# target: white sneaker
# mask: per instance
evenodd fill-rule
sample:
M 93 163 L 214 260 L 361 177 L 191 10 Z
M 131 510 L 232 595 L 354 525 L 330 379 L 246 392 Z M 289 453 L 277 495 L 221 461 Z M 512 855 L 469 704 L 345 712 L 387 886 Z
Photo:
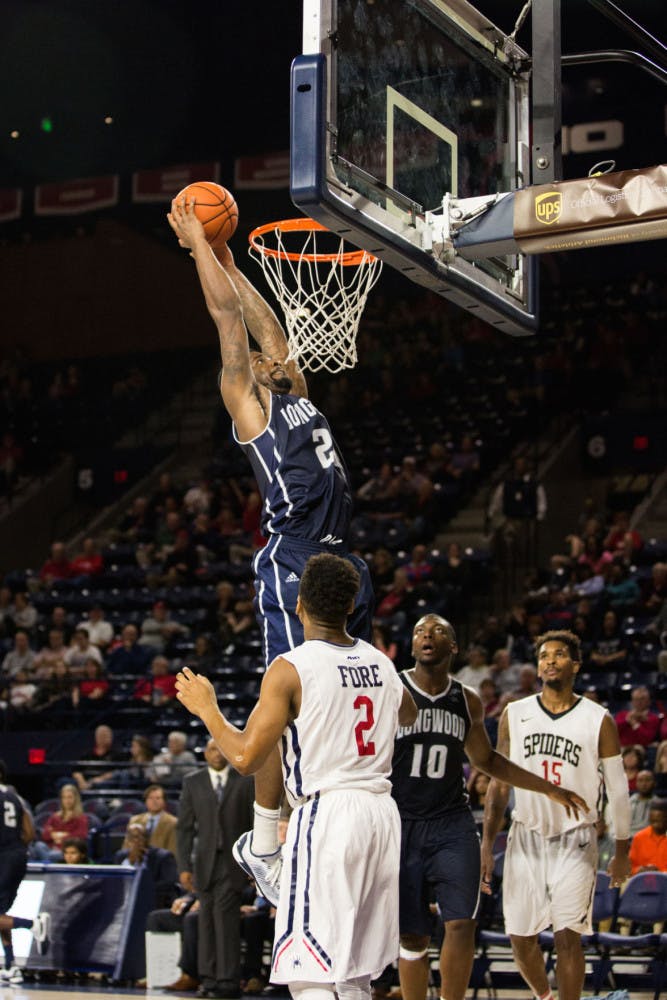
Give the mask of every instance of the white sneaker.
M 0 983 L 7 985 L 21 985 L 23 982 L 23 976 L 21 968 L 13 966 L 9 969 L 4 968 L 0 970 Z
M 34 920 L 32 926 L 32 932 L 40 954 L 45 954 L 48 948 L 50 936 L 50 928 L 51 920 L 49 912 L 41 912 Z
M 259 895 L 263 896 L 274 906 L 278 905 L 283 859 L 280 849 L 270 855 L 257 855 L 252 852 L 252 831 L 247 831 L 234 844 L 232 850 L 233 856 L 237 862 L 247 875 L 255 881 Z

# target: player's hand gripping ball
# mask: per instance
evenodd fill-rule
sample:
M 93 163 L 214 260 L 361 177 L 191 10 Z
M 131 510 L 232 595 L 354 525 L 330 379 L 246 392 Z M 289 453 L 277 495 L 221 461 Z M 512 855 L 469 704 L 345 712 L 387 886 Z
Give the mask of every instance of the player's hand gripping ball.
M 204 181 L 190 184 L 179 192 L 173 200 L 180 204 L 184 197 L 187 207 L 194 198 L 194 211 L 204 228 L 207 241 L 213 248 L 228 242 L 234 233 L 238 222 L 238 208 L 233 195 L 224 187 L 214 182 Z

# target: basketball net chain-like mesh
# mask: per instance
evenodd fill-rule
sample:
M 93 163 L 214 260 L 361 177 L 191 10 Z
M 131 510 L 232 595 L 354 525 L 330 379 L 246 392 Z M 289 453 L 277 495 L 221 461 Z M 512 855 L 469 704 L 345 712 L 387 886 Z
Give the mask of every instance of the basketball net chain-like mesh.
M 344 242 L 341 238 L 338 253 L 321 252 L 319 261 L 317 246 L 317 231 L 301 231 L 305 244 L 299 252 L 287 251 L 281 230 L 277 228 L 271 231 L 276 241 L 275 249 L 265 249 L 264 236 L 258 236 L 249 249 L 249 255 L 260 263 L 267 281 L 279 301 L 284 314 L 289 351 L 288 360 L 296 360 L 301 367 L 313 372 L 324 370 L 334 374 L 357 364 L 356 339 L 361 316 L 369 293 L 381 273 L 382 261 L 364 252 L 358 264 L 344 263 Z

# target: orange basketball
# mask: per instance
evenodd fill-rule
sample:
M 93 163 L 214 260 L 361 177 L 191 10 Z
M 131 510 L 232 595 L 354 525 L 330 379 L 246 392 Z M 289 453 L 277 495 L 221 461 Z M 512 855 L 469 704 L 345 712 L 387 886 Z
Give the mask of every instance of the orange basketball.
M 238 208 L 233 195 L 224 187 L 214 182 L 205 181 L 193 183 L 181 190 L 175 198 L 179 202 L 184 196 L 187 204 L 193 197 L 195 201 L 194 212 L 202 223 L 208 243 L 213 246 L 225 243 L 230 239 L 236 230 L 238 219 Z

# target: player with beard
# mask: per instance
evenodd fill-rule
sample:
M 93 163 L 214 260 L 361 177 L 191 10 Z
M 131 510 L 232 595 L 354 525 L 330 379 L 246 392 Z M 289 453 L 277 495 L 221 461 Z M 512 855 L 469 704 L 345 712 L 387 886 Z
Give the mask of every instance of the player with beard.
M 579 637 L 569 631 L 553 630 L 539 637 L 535 643 L 539 676 L 543 684 L 542 692 L 507 705 L 499 724 L 498 749 L 535 774 L 574 788 L 589 802 L 589 809 L 580 815 L 566 815 L 544 799 L 517 791 L 505 858 L 503 905 L 506 932 L 511 936 L 514 958 L 524 979 L 539 1000 L 553 1000 L 537 935 L 552 925 L 557 956 L 557 979 L 560 1000 L 580 1000 L 586 970 L 580 935 L 591 932 L 591 918 L 598 860 L 596 829 L 603 779 L 616 838 L 615 853 L 608 866 L 612 887 L 619 887 L 629 874 L 630 805 L 616 724 L 603 706 L 573 693 L 574 680 L 581 662 Z M 483 876 L 490 877 L 493 867 L 492 845 L 503 822 L 510 787 L 496 776 L 487 790 L 482 851 Z
M 237 267 L 226 244 L 212 251 L 194 211 L 194 202 L 174 201 L 168 219 L 182 246 L 189 248 L 195 261 L 206 304 L 218 330 L 222 364 L 220 390 L 225 407 L 232 418 L 234 438 L 251 462 L 263 503 L 261 530 L 269 542 L 254 556 L 255 608 L 263 635 L 265 665 L 305 640 L 296 610 L 299 582 L 309 556 L 325 552 L 347 557 L 361 577 L 360 588 L 348 627 L 351 636 L 371 641 L 373 593 L 368 569 L 364 561 L 346 552 L 352 508 L 352 495 L 348 475 L 327 421 L 308 398 L 306 381 L 295 360 L 289 360 L 286 335 L 273 310 Z M 281 863 L 278 835 L 279 808 L 283 787 L 278 749 L 255 776 L 255 819 L 252 840 L 245 840 L 244 857 L 237 856 L 239 863 L 250 866 L 264 896 L 275 903 Z M 248 332 L 252 335 L 262 351 L 250 351 Z
M 440 957 L 441 997 L 450 1000 L 464 1000 L 474 957 L 475 920 L 480 899 L 480 843 L 467 794 L 463 766 L 466 755 L 471 765 L 490 776 L 546 797 L 555 810 L 574 817 L 587 808 L 583 798 L 522 768 L 492 749 L 484 724 L 482 703 L 476 692 L 449 675 L 457 650 L 456 636 L 450 623 L 438 615 L 428 614 L 414 626 L 412 648 L 415 666 L 399 675 L 418 706 L 416 723 L 398 729 L 392 766 L 392 790 L 401 818 L 400 906 L 399 911 L 400 941 L 399 973 L 403 1000 L 425 1000 L 429 970 L 427 952 L 432 930 L 431 893 L 436 900 L 446 931 Z

